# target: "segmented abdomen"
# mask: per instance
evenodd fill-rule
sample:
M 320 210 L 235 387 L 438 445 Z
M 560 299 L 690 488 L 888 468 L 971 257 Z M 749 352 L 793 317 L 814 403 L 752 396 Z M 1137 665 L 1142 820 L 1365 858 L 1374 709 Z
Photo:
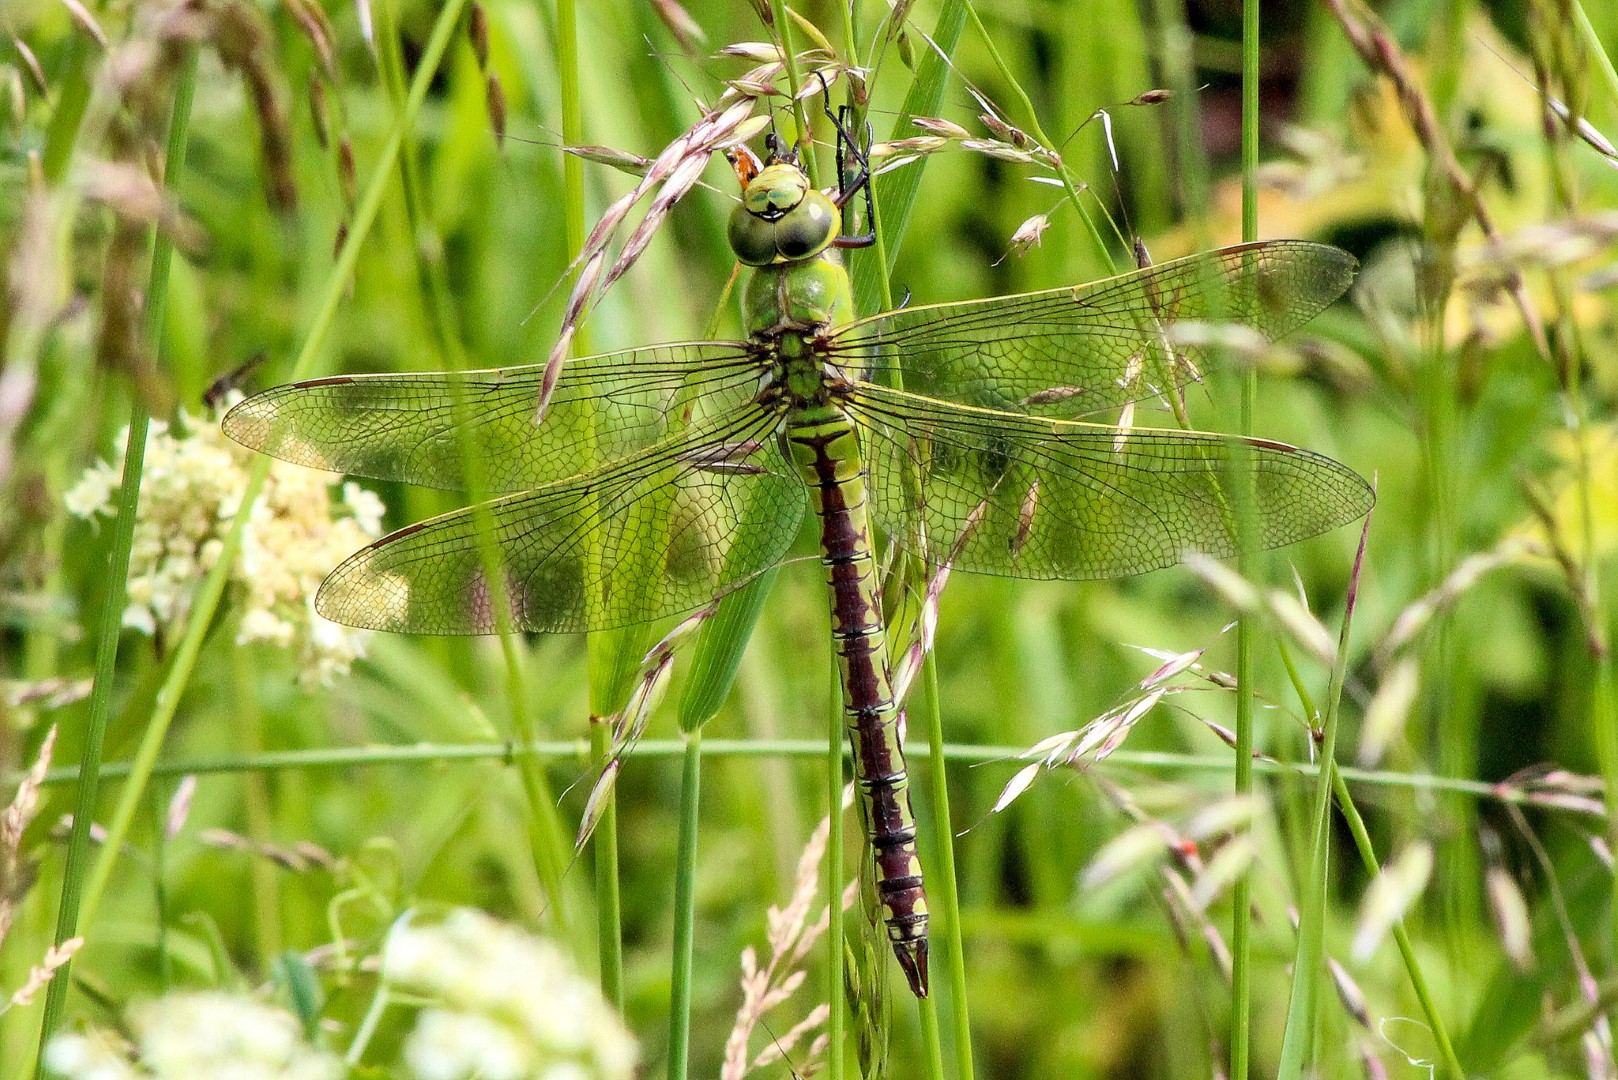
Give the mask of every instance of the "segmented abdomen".
M 821 524 L 822 561 L 831 593 L 833 634 L 843 681 L 845 715 L 870 843 L 875 857 L 875 886 L 883 908 L 890 941 L 916 995 L 927 996 L 927 906 L 915 843 L 916 827 L 909 797 L 909 781 L 899 734 L 903 718 L 892 694 L 880 600 L 866 506 L 866 482 L 858 440 L 850 421 L 828 410 L 829 415 L 791 421 L 786 436 L 794 461 L 810 489 Z

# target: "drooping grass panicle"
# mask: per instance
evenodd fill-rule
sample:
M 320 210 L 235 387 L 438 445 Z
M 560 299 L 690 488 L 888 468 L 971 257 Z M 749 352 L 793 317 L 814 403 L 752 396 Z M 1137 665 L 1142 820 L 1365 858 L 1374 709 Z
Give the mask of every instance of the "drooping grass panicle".
M 26 873 L 22 855 L 22 843 L 25 831 L 37 813 L 40 801 L 41 787 L 50 764 L 57 734 L 56 726 L 52 725 L 46 730 L 33 764 L 20 781 L 11 802 L 0 814 L 0 945 L 4 944 L 33 877 Z
M 791 895 L 783 907 L 770 906 L 766 914 L 768 960 L 761 965 L 756 950 L 750 945 L 742 953 L 741 1003 L 726 1043 L 720 1080 L 739 1080 L 787 1055 L 802 1038 L 821 1029 L 829 1017 L 830 1007 L 821 1003 L 810 1010 L 805 1017 L 775 1037 L 758 1054 L 750 1056 L 749 1047 L 753 1032 L 766 1024 L 769 1013 L 786 1003 L 803 984 L 807 974 L 800 965 L 832 923 L 831 907 L 824 904 L 813 923 L 810 918 L 819 889 L 820 868 L 830 830 L 830 818 L 823 818 L 810 836 L 798 862 Z M 825 1048 L 824 1038 L 814 1038 L 805 1058 L 793 1063 L 797 1075 L 809 1075 Z M 838 911 L 846 910 L 856 900 L 858 881 L 848 883 L 839 896 Z M 853 789 L 845 787 L 843 810 L 849 805 Z
M 536 408 L 536 422 L 543 419 L 556 382 L 579 326 L 598 298 L 635 264 L 678 202 L 696 186 L 714 153 L 750 140 L 770 126 L 771 118 L 754 114 L 772 98 L 790 97 L 775 82 L 785 66 L 778 47 L 761 43 L 721 50 L 722 55 L 766 56 L 766 62 L 738 80 L 731 80 L 722 94 L 689 129 L 672 141 L 641 170 L 637 160 L 634 166 L 641 178 L 634 188 L 609 206 L 588 236 L 574 264 L 581 270 L 570 294 Z M 822 52 L 812 51 L 802 56 L 818 77 L 800 86 L 799 97 L 830 87 L 844 70 L 842 63 Z M 630 210 L 650 195 L 652 203 L 638 224 L 625 236 L 609 263 L 607 254 L 624 227 Z M 581 148 L 573 148 L 578 156 L 590 158 Z

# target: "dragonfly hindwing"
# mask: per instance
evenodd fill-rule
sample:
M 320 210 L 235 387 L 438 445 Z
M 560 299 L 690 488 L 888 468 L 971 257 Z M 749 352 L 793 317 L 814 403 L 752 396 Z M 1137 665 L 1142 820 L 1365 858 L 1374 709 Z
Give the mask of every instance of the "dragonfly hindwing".
M 1134 427 L 1124 439 L 1116 427 L 977 410 L 865 384 L 847 402 L 865 436 L 873 512 L 878 525 L 896 539 L 917 548 L 934 564 L 948 562 L 957 568 L 1014 577 L 1080 579 L 1127 576 L 1175 564 L 1188 549 L 1226 556 L 1237 549 L 1236 484 L 1250 484 L 1261 546 L 1278 547 L 1321 533 L 1365 514 L 1372 504 L 1372 491 L 1356 473 L 1327 458 L 1285 444 L 1191 431 Z
M 537 632 L 581 632 L 633 624 L 698 607 L 779 561 L 797 532 L 805 501 L 802 485 L 770 437 L 779 417 L 753 407 L 737 416 L 688 429 L 602 470 L 461 510 L 399 531 L 354 555 L 335 570 L 316 599 L 319 612 L 336 622 L 379 629 L 434 634 L 478 634 L 496 631 L 507 616 L 515 629 Z

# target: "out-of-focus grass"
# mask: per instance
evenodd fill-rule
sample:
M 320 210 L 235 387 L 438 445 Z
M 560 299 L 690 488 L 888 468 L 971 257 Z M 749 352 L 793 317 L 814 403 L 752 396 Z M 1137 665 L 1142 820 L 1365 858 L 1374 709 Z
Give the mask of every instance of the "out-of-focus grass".
M 1330 239 L 1362 257 L 1362 309 L 1343 303 L 1302 334 L 1296 369 L 1262 374 L 1255 432 L 1325 452 L 1380 480 L 1344 706 L 1343 759 L 1359 754 L 1364 718 L 1393 666 L 1384 646 L 1399 618 L 1468 558 L 1514 537 L 1544 543 L 1522 484 L 1546 484 L 1575 561 L 1591 559 L 1600 585 L 1595 623 L 1611 632 L 1614 361 L 1609 213 L 1618 207 L 1618 171 L 1583 142 L 1548 149 L 1530 56 L 1574 25 L 1474 7 L 1447 57 L 1428 38 L 1439 5 L 1412 0 L 1385 13 L 1421 74 L 1455 72 L 1450 134 L 1507 239 L 1520 237 L 1529 297 L 1572 346 L 1582 432 L 1570 435 L 1566 394 L 1499 295 L 1463 287 L 1442 318 L 1422 323 L 1402 239 L 1419 237 L 1428 159 L 1386 86 L 1372 81 L 1323 7 L 1265 5 L 1267 184 L 1260 196 L 1260 235 Z M 211 935 L 253 983 L 270 977 L 273 945 L 307 951 L 330 941 L 332 903 L 362 951 L 412 897 L 469 902 L 535 926 L 547 922 L 516 769 L 489 761 L 205 775 L 179 836 L 161 840 L 162 780 L 77 959 L 70 1017 L 92 1016 L 175 982 L 216 983 Z M 1121 806 L 1179 827 L 1230 788 L 1227 769 L 1100 768 L 1044 780 L 1003 814 L 988 813 L 1018 761 L 950 769 L 977 1072 L 994 1077 L 1205 1076 L 1223 1056 L 1228 991 L 1195 926 L 1178 941 L 1158 868 L 1082 889 L 1077 876 L 1129 821 Z M 1419 783 L 1353 788 L 1384 861 L 1421 839 L 1440 844 L 1442 871 L 1409 919 L 1414 942 L 1470 1074 L 1526 1078 L 1583 1075 L 1580 965 L 1611 978 L 1611 875 L 1592 843 L 1605 826 L 1579 811 L 1529 809 L 1527 834 L 1501 803 Z M 241 82 L 205 50 L 179 204 L 209 239 L 175 261 L 165 320 L 165 384 L 193 413 L 211 380 L 261 353 L 255 386 L 280 380 L 304 336 L 345 210 L 335 151 L 318 146 L 308 110 L 316 50 L 285 8 L 270 12 L 269 70 L 288 119 L 297 211 L 269 209 L 253 110 Z M 542 361 L 566 295 L 559 97 L 548 8 L 491 0 L 491 63 L 508 99 L 510 139 L 497 150 L 472 50 L 459 38 L 415 126 L 424 211 L 438 237 L 466 359 L 478 367 Z M 90 202 L 49 242 L 52 320 L 28 362 L 39 370 L 32 394 L 0 397 L 0 439 L 17 452 L 0 488 L 0 676 L 17 682 L 87 677 L 109 531 L 63 517 L 61 494 L 87 464 L 109 453 L 128 412 L 130 381 L 94 353 L 111 211 Z M 951 742 L 1023 745 L 1083 723 L 1125 697 L 1159 662 L 1131 648 L 1201 649 L 1210 670 L 1232 665 L 1226 609 L 1184 571 L 1113 583 L 1011 583 L 957 574 L 945 592 L 937 642 L 945 729 Z M 1374 768 L 1498 782 L 1537 762 L 1595 774 L 1591 689 L 1601 684 L 1578 607 L 1552 558 L 1513 559 L 1457 594 L 1408 654 L 1421 661 L 1418 697 Z M 167 759 L 334 745 L 498 740 L 512 709 L 498 649 L 488 642 L 375 639 L 371 659 L 327 691 L 298 688 L 294 660 L 261 645 L 240 656 L 228 601 L 179 709 Z M 697 878 L 692 1075 L 716 1074 L 736 1000 L 737 955 L 763 938 L 764 907 L 789 895 L 798 852 L 826 801 L 821 762 L 761 754 L 706 762 Z M 1028 256 L 1001 258 L 1018 223 L 1061 200 L 1014 165 L 955 151 L 930 160 L 893 282 L 916 303 L 1058 285 L 1107 272 L 1069 208 Z M 1216 165 L 1210 213 L 1188 224 L 1167 107 L 1111 110 L 1122 173 L 1113 178 L 1099 121 L 1063 145 L 1067 165 L 1164 260 L 1208 237 L 1236 240 L 1234 6 L 1192 9 L 1204 144 Z M 585 140 L 653 155 L 746 63 L 705 53 L 766 34 L 747 4 L 689 4 L 708 44 L 691 60 L 646 5 L 581 5 Z M 1159 32 L 1130 5 L 1044 4 L 980 14 L 1047 132 L 1060 141 L 1093 112 L 1163 83 Z M 630 759 L 619 782 L 626 1012 L 657 1072 L 666 1025 L 679 767 L 673 758 Z M 701 336 L 732 270 L 722 234 L 732 182 L 717 162 L 625 282 L 590 317 L 597 349 Z M 705 737 L 825 741 L 824 586 L 805 564 L 781 574 L 728 702 Z M 439 363 L 401 188 L 389 192 L 319 365 L 324 372 L 412 370 Z M 6 92 L 0 214 L 11 290 L 3 328 L 14 345 L 33 263 L 22 260 L 29 174 L 78 55 L 93 80 L 106 68 L 61 7 L 20 5 L 6 24 L 38 56 L 49 94 L 39 94 L 18 51 L 0 46 Z M 1293 946 L 1287 910 L 1308 860 L 1308 779 L 1271 779 L 1256 833 L 1254 1071 L 1273 1071 Z M 332 5 L 331 122 L 366 176 L 394 115 L 353 5 Z M 71 803 L 57 786 L 26 845 L 39 878 L 7 885 L 18 906 L 0 963 L 7 993 L 43 954 L 61 880 L 60 850 L 47 831 Z M 1418 1012 L 1390 944 L 1361 964 L 1347 955 L 1366 881 L 1345 846 L 1338 855 L 1325 945 L 1364 992 L 1373 1023 Z M 587 681 L 582 642 L 551 638 L 524 643 L 525 711 L 544 737 L 584 737 Z M 1360 1028 L 1329 995 L 1321 1001 L 1320 1076 L 1362 1075 L 1362 1051 L 1398 1070 L 1434 1051 L 1417 1024 Z M 1132 732 L 1127 748 L 1228 757 L 1202 720 L 1230 725 L 1230 695 L 1208 687 L 1161 706 Z M 108 759 L 128 758 L 172 642 L 125 634 Z M 1258 746 L 1283 760 L 1309 756 L 1274 634 L 1260 639 Z M 1349 529 L 1283 553 L 1328 627 L 1339 619 L 1354 537 Z M 24 761 L 49 722 L 63 725 L 57 761 L 76 761 L 86 707 L 4 706 L 10 762 Z M 1504 880 L 1528 896 L 1534 956 L 1520 973 L 1504 953 L 1485 887 Z M 203 839 L 210 827 L 331 852 L 331 866 L 287 869 Z M 23 1075 L 33 1052 L 37 1005 L 0 1016 L 0 1075 Z M 566 876 L 575 951 L 593 959 L 589 853 Z M 993 102 L 1013 101 L 979 41 L 966 34 L 953 62 Z M 871 90 L 878 138 L 890 128 L 910 75 L 891 54 Z M 895 995 L 892 1076 L 919 1075 L 915 1010 Z M 1618 134 L 1618 107 L 1604 83 L 1567 70 L 1595 129 Z M 367 1003 L 367 976 L 331 976 L 327 1017 L 351 1026 Z M 453 497 L 382 486 L 394 525 L 452 507 Z M 570 823 L 590 782 L 583 757 L 546 765 Z M 400 5 L 406 65 L 417 60 L 437 5 Z M 1558 290 L 1532 262 L 1593 236 Z M 111 151 L 88 127 L 66 173 L 74 184 Z M 592 215 L 633 181 L 587 166 Z M 1595 513 L 1586 545 L 1575 512 L 1582 440 Z M 1192 393 L 1197 419 L 1234 428 L 1234 404 Z M 956 79 L 941 112 L 975 130 L 974 107 Z M 91 4 L 116 45 L 128 34 L 118 10 Z M 1299 657 L 1301 679 L 1318 701 L 1328 672 Z M 1220 896 L 1207 917 L 1227 938 L 1232 911 Z M 1484 857 L 1480 827 L 1503 838 L 1502 862 Z M 1610 50 L 1618 19 L 1591 6 Z M 817 953 L 806 1000 L 825 999 Z M 807 10 L 838 40 L 830 10 Z M 648 734 L 674 734 L 670 708 Z M 922 835 L 929 867 L 941 837 Z M 1462 259 L 1482 249 L 1464 230 Z

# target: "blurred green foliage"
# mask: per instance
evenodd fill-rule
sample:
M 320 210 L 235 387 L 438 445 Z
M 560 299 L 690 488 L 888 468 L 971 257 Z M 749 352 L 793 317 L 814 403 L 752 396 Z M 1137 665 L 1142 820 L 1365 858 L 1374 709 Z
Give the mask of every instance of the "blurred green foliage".
M 1612 987 L 1611 860 L 1592 814 L 1454 793 L 1428 775 L 1495 784 L 1539 763 L 1595 774 L 1593 628 L 1611 637 L 1618 374 L 1612 242 L 1618 171 L 1589 144 L 1548 135 L 1532 57 L 1547 55 L 1546 5 L 1399 3 L 1383 12 L 1431 93 L 1512 254 L 1491 262 L 1474 226 L 1460 232 L 1463 284 L 1441 314 L 1421 310 L 1410 246 L 1420 242 L 1433 170 L 1390 89 L 1365 69 L 1324 6 L 1266 5 L 1261 235 L 1322 239 L 1350 248 L 1365 264 L 1358 292 L 1290 342 L 1292 363 L 1262 374 L 1255 433 L 1324 452 L 1377 479 L 1379 492 L 1351 643 L 1344 763 L 1358 752 L 1361 719 L 1391 670 L 1386 644 L 1402 615 L 1439 590 L 1438 615 L 1404 652 L 1419 662 L 1418 694 L 1357 794 L 1384 859 L 1421 839 L 1438 844 L 1438 871 L 1410 926 L 1469 1073 L 1518 1079 L 1585 1075 L 1578 1010 L 1593 980 Z M 162 830 L 174 776 L 162 777 L 76 964 L 72 1016 L 94 1017 L 167 986 L 270 980 L 282 949 L 316 950 L 340 931 L 362 954 L 415 898 L 467 903 L 536 926 L 552 914 L 524 835 L 530 824 L 515 769 L 495 757 L 383 765 L 331 764 L 203 772 L 178 835 Z M 1139 723 L 1124 749 L 1196 755 L 1189 768 L 1152 768 L 1128 758 L 1044 780 L 1003 813 L 990 812 L 1016 760 L 950 768 L 978 1073 L 999 1078 L 1208 1077 L 1223 1059 L 1229 990 L 1197 927 L 1178 938 L 1157 866 L 1089 890 L 1077 876 L 1131 817 L 1182 824 L 1229 789 L 1228 693 L 1204 684 Z M 1075 176 L 1122 226 L 1105 266 L 1070 209 L 1020 166 L 958 149 L 930 157 L 893 286 L 917 304 L 1096 279 L 1131 261 L 1125 238 L 1139 233 L 1158 259 L 1238 238 L 1237 4 L 1193 4 L 1201 137 L 1215 168 L 1211 206 L 1189 208 L 1168 105 L 1115 107 L 1162 84 L 1162 29 L 1130 2 L 983 4 L 989 32 Z M 476 367 L 543 361 L 567 299 L 553 11 L 525 0 L 487 0 L 491 65 L 507 101 L 509 137 L 498 146 L 488 118 L 486 81 L 462 35 L 433 85 L 408 151 L 425 205 L 413 233 L 401 184 L 388 193 L 320 363 L 321 373 L 442 368 L 422 283 L 429 260 L 443 260 L 460 348 Z M 263 6 L 266 71 L 286 132 L 296 209 L 272 209 L 261 132 L 265 121 L 239 76 L 206 49 L 177 206 L 206 236 L 173 265 L 157 404 L 201 414 L 207 386 L 257 356 L 252 386 L 277 383 L 300 344 L 347 212 L 337 145 L 349 139 L 362 180 L 394 116 L 355 4 L 330 4 L 332 70 L 327 76 L 293 4 Z M 112 209 L 90 200 L 35 258 L 24 227 L 34 167 L 76 65 L 100 81 L 110 70 L 60 5 L 8 3 L 2 24 L 36 54 L 50 93 L 40 96 L 20 52 L 0 46 L 6 113 L 0 155 L 0 239 L 11 254 L 5 330 L 16 335 L 30 274 L 63 286 L 15 432 L 0 408 L 0 438 L 15 448 L 0 521 L 0 674 L 11 688 L 87 677 L 108 532 L 63 516 L 62 492 L 117 444 L 132 384 L 98 339 Z M 952 743 L 1021 747 L 1085 722 L 1126 698 L 1159 661 L 1137 649 L 1200 650 L 1210 671 L 1231 666 L 1230 611 L 1188 572 L 1168 571 L 1118 583 L 1014 583 L 957 574 L 944 595 L 937 642 L 946 733 Z M 327 691 L 299 687 L 294 659 L 267 646 L 238 647 L 227 602 L 184 698 L 164 759 L 192 762 L 291 749 L 501 741 L 511 708 L 494 642 L 377 637 L 368 660 Z M 800 849 L 825 808 L 821 760 L 759 751 L 708 760 L 698 879 L 693 1074 L 715 1075 L 736 1006 L 739 953 L 763 940 L 766 906 L 786 900 Z M 580 11 L 587 140 L 652 157 L 748 65 L 712 52 L 767 35 L 748 3 L 688 3 L 705 40 L 689 54 L 649 4 L 589 3 Z M 737 331 L 723 227 L 734 182 L 717 160 L 631 273 L 589 317 L 592 345 L 604 349 Z M 618 783 L 628 1017 L 651 1075 L 663 1068 L 679 764 L 672 756 L 631 756 Z M 801 562 L 782 573 L 710 739 L 824 741 L 829 665 L 821 575 Z M 1346 955 L 1366 881 L 1350 852 L 1334 879 L 1329 947 L 1365 993 L 1372 1028 L 1326 1004 L 1317 1076 L 1363 1076 L 1362 1053 L 1412 1077 L 1431 1050 L 1403 974 L 1389 946 L 1359 965 Z M 1270 1071 L 1285 1007 L 1294 887 L 1307 862 L 1307 781 L 1280 771 L 1265 782 L 1274 813 L 1257 828 L 1256 1063 Z M 68 786 L 53 786 L 23 849 L 38 878 L 7 883 L 16 917 L 0 959 L 0 988 L 19 986 L 49 940 L 62 868 L 52 828 L 70 804 Z M 522 643 L 529 712 L 545 739 L 583 739 L 587 717 L 584 643 L 552 638 Z M 1259 747 L 1284 762 L 1307 759 L 1311 744 L 1282 657 L 1318 702 L 1328 675 L 1280 634 L 1259 642 Z M 1270 559 L 1270 583 L 1297 583 L 1328 628 L 1340 623 L 1356 536 L 1348 528 Z M 108 760 L 128 759 L 172 641 L 126 633 Z M 57 762 L 76 760 L 85 705 L 4 707 L 4 761 L 25 765 L 49 722 L 62 725 Z M 942 114 L 981 134 L 965 81 L 1005 109 L 1013 99 L 979 39 L 965 36 Z M 1494 280 L 1518 265 L 1558 347 L 1569 349 L 1579 410 Z M 1488 901 L 1494 871 L 1528 897 L 1534 948 L 1526 970 L 1514 969 Z M 1573 104 L 1597 130 L 1618 135 L 1618 94 L 1592 60 L 1560 73 L 1589 92 Z M 588 848 L 565 878 L 570 945 L 587 964 L 594 954 Z M 37 1006 L 0 1017 L 0 1076 L 24 1076 L 37 1030 Z M 871 84 L 873 126 L 885 139 L 911 75 L 891 51 Z M 368 975 L 327 971 L 327 1019 L 352 1026 L 368 1003 Z M 915 1014 L 895 977 L 893 1076 L 921 1075 Z M 456 506 L 453 496 L 380 486 L 395 527 Z M 546 768 L 571 823 L 591 785 L 583 753 Z M 1554 536 L 1593 574 L 1599 605 L 1588 619 L 1549 549 Z M 1190 394 L 1200 424 L 1234 429 L 1235 379 Z M 405 0 L 396 12 L 407 65 L 417 58 L 437 7 Z M 1456 567 L 1513 539 L 1537 547 L 1446 593 Z M 635 180 L 588 164 L 589 221 Z M 1052 228 L 1027 256 L 1007 255 L 1019 222 L 1054 210 Z M 68 191 L 114 151 L 90 139 L 73 152 Z M 130 35 L 126 5 L 91 5 L 117 45 Z M 321 78 L 332 142 L 318 142 L 309 87 Z M 1618 46 L 1618 11 L 1589 7 L 1609 52 Z M 837 40 L 834 4 L 808 4 L 803 13 Z M 907 46 L 921 55 L 933 14 L 921 4 Z M 1556 530 L 1536 518 L 1524 488 L 1544 488 Z M 826 997 L 817 952 L 803 1006 Z M 674 735 L 673 709 L 655 715 L 648 739 Z M 1208 916 L 1227 936 L 1232 911 L 1220 896 Z M 883 12 L 860 11 L 863 44 Z M 269 857 L 307 843 L 319 858 Z

